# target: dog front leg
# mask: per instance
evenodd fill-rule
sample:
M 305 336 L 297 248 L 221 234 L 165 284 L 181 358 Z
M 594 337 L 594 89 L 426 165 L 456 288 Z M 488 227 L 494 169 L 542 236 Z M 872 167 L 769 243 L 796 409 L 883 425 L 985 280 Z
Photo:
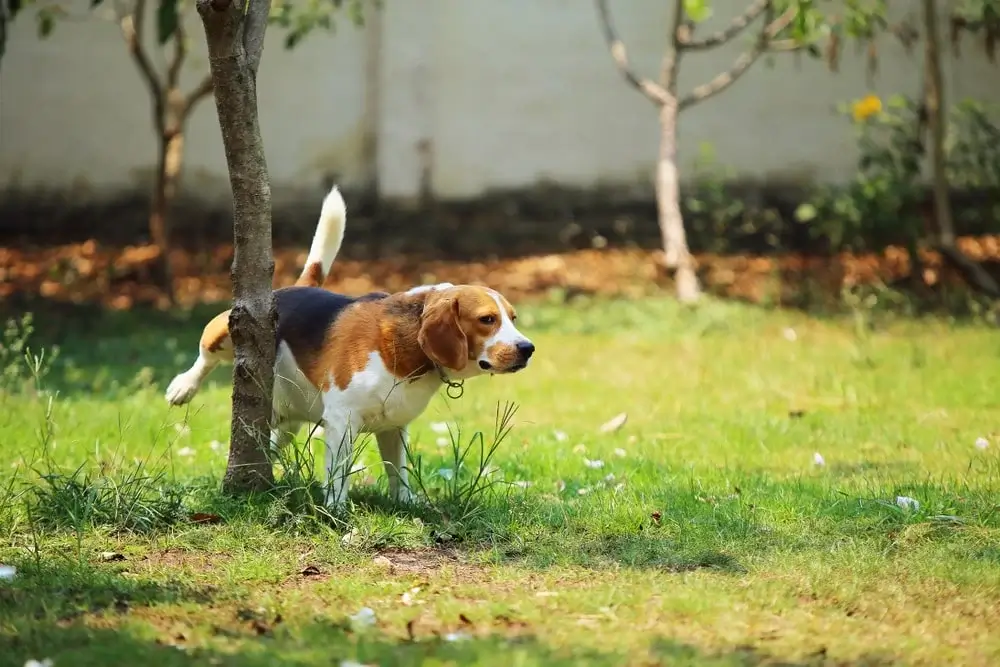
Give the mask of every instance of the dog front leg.
M 325 485 L 325 504 L 332 510 L 340 510 L 346 501 L 349 484 L 349 477 L 353 461 L 353 443 L 361 425 L 350 414 L 346 414 L 342 410 L 327 408 L 324 412 L 325 470 L 326 476 Z

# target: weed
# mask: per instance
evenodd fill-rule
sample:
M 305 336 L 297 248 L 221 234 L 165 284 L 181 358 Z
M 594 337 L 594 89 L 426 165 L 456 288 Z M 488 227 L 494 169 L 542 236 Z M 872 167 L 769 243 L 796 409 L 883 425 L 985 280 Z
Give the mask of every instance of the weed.
M 496 475 L 498 469 L 493 466 L 492 462 L 499 447 L 510 434 L 517 407 L 512 402 L 497 407 L 493 435 L 488 445 L 482 431 L 475 432 L 463 448 L 461 441 L 461 430 L 448 428 L 451 458 L 442 466 L 431 472 L 425 464 L 423 455 L 415 455 L 409 448 L 406 452 L 411 485 L 417 493 L 436 513 L 452 522 L 461 524 L 471 519 L 479 512 L 487 498 L 501 482 Z M 477 457 L 470 459 L 470 453 Z

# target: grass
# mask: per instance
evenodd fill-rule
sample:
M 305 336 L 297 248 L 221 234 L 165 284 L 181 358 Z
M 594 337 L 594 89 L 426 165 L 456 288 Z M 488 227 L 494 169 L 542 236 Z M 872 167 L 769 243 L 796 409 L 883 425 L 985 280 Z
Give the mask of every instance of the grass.
M 772 665 L 993 665 L 1000 655 L 995 619 L 1000 599 L 1000 459 L 997 337 L 990 327 L 935 319 L 907 321 L 857 310 L 855 319 L 821 319 L 712 301 L 691 312 L 664 300 L 522 305 L 522 321 L 540 350 L 528 371 L 515 377 L 470 380 L 460 401 L 437 398 L 412 431 L 425 502 L 410 508 L 391 505 L 373 443 L 363 450 L 346 525 L 319 512 L 307 456 L 287 459 L 276 492 L 242 501 L 217 494 L 225 463 L 229 402 L 226 371 L 218 371 L 189 409 L 168 409 L 160 393 L 173 373 L 189 364 L 201 324 L 210 312 L 36 315 L 33 345 L 60 348 L 42 382 L 9 372 L 0 395 L 0 562 L 17 566 L 17 576 L 0 582 L 0 666 L 51 658 L 55 665 L 155 664 L 160 665 Z M 507 400 L 518 403 L 509 435 L 492 438 Z M 629 419 L 617 432 L 602 432 L 601 425 L 623 411 Z M 357 615 L 365 606 L 374 612 L 374 626 Z M 441 423 L 461 430 L 454 442 Z

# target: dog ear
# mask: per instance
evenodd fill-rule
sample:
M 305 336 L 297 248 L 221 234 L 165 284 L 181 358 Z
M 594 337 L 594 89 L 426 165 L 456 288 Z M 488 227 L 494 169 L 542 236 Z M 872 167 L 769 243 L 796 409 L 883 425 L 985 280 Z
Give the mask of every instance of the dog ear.
M 418 343 L 423 351 L 432 361 L 445 368 L 460 371 L 467 366 L 469 353 L 467 337 L 459 325 L 458 315 L 459 301 L 453 297 L 438 297 L 425 306 L 420 329 L 418 335 Z

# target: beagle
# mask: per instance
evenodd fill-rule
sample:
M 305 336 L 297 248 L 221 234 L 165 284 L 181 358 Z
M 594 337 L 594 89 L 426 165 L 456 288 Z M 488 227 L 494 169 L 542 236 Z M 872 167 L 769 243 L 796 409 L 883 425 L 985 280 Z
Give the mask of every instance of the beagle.
M 303 270 L 295 285 L 275 290 L 277 322 L 271 443 L 275 450 L 288 444 L 305 421 L 323 425 L 325 446 L 326 504 L 335 509 L 346 501 L 355 438 L 361 433 L 374 433 L 388 478 L 391 497 L 403 503 L 411 498 L 406 469 L 407 425 L 422 413 L 435 393 L 445 382 L 449 385 L 478 375 L 514 373 L 526 367 L 536 348 L 515 326 L 516 311 L 501 294 L 484 286 L 443 284 L 427 285 L 396 293 L 375 292 L 354 298 L 321 289 L 342 243 L 347 206 L 335 185 L 324 199 L 315 235 Z M 221 363 L 234 360 L 226 310 L 210 321 L 202 332 L 198 357 L 191 368 L 172 379 L 164 395 L 171 406 L 190 402 L 209 372 Z

